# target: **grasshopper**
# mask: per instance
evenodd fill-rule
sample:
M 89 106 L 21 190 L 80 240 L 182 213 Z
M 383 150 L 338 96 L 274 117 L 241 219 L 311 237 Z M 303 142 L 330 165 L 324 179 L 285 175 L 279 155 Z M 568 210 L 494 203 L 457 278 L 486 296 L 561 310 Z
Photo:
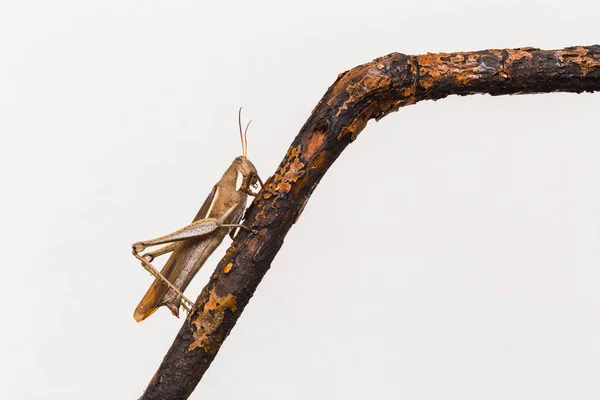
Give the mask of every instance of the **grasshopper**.
M 228 233 L 233 240 L 237 228 L 251 231 L 251 229 L 240 223 L 245 210 L 248 196 L 256 196 L 258 184 L 264 186 L 255 167 L 247 157 L 247 132 L 250 120 L 242 134 L 241 107 L 238 116 L 242 155 L 236 158 L 214 187 L 195 217 L 192 223 L 172 233 L 153 239 L 132 244 L 133 254 L 141 263 L 145 269 L 155 276 L 155 280 L 144 296 L 134 312 L 135 321 L 140 322 L 150 316 L 161 306 L 167 306 L 174 316 L 179 316 L 180 305 L 189 313 L 194 303 L 182 294 L 190 282 L 209 257 L 221 243 Z M 171 255 L 160 272 L 151 264 L 155 258 L 168 253 Z M 147 247 L 155 246 L 163 243 L 164 246 L 140 255 Z

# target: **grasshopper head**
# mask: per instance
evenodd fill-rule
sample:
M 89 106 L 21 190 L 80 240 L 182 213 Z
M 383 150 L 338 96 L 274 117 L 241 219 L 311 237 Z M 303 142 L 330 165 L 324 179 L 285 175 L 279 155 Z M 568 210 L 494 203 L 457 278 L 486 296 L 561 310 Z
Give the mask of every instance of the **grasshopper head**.
M 250 187 L 257 188 L 258 174 L 256 167 L 253 164 L 247 157 L 243 156 L 239 156 L 233 161 L 233 165 L 238 173 L 238 177 L 236 186 L 246 189 Z M 240 188 L 235 188 L 238 190 Z

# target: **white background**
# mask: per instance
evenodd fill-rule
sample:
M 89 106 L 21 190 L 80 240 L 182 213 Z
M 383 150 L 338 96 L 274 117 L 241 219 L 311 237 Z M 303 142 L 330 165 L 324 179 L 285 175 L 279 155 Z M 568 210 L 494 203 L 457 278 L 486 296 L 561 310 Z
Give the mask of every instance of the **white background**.
M 550 49 L 600 43 L 597 1 L 466 1 L 276 2 L 122 1 L 14 1 L 0 6 L 0 187 L 2 327 L 0 331 L 0 399 L 134 399 L 140 396 L 182 324 L 163 308 L 139 325 L 132 318 L 133 309 L 153 279 L 129 253 L 132 242 L 165 234 L 189 222 L 226 167 L 240 152 L 235 113 L 244 105 L 244 117 L 251 120 L 249 155 L 265 178 L 272 174 L 301 126 L 338 73 L 391 52 L 419 53 L 528 46 Z M 471 96 L 416 104 L 369 125 L 323 179 L 257 292 L 191 399 L 358 399 L 381 398 L 424 399 L 599 399 L 600 366 L 600 126 L 597 122 L 600 94 L 549 94 L 505 97 Z M 228 238 L 186 292 L 195 299 L 230 242 Z

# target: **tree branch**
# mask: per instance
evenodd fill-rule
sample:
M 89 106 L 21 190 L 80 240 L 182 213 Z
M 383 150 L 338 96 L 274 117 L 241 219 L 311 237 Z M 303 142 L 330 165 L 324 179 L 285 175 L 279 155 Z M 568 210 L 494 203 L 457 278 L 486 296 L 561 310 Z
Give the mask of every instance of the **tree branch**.
M 453 94 L 464 95 L 482 93 L 494 95 L 557 92 L 591 92 L 600 90 L 600 45 L 585 47 L 572 47 L 560 50 L 545 51 L 531 48 L 428 54 L 415 56 L 393 53 L 342 73 L 324 95 L 291 145 L 276 172 L 266 183 L 267 190 L 262 190 L 246 213 L 245 224 L 258 230 L 257 234 L 240 232 L 196 301 L 196 310 L 189 315 L 141 399 L 187 399 L 206 371 L 269 268 L 287 233 L 299 217 L 311 194 L 325 173 L 345 148 L 357 137 L 370 119 L 379 119 L 400 108 L 424 100 L 437 100 Z

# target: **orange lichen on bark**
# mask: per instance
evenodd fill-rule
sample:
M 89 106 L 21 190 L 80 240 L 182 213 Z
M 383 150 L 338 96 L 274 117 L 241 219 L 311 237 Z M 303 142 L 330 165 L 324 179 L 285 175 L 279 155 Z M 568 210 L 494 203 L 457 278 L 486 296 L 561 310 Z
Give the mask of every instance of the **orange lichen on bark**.
M 291 183 L 296 182 L 304 173 L 304 164 L 298 159 L 301 151 L 301 146 L 293 147 L 289 149 L 286 155 L 286 161 L 284 165 L 280 167 L 274 175 L 272 181 L 268 185 L 268 189 L 273 192 L 289 192 L 291 188 Z M 265 195 L 265 199 L 270 198 Z
M 219 297 L 215 292 L 214 286 L 202 311 L 191 323 L 196 328 L 193 333 L 194 341 L 188 346 L 188 352 L 200 347 L 206 354 L 216 354 L 220 347 L 223 338 L 213 334 L 221 325 L 224 319 L 226 310 L 233 312 L 237 311 L 236 296 L 229 294 L 224 297 Z
M 532 59 L 534 55 L 530 52 L 536 48 L 528 47 L 527 48 L 507 49 L 506 48 L 507 58 L 504 65 L 509 65 L 515 62 L 524 58 Z
M 349 95 L 349 97 L 346 103 L 355 103 L 361 101 L 367 96 L 371 95 L 377 91 L 384 90 L 390 86 L 391 82 L 391 78 L 388 74 L 383 74 L 379 68 L 372 68 L 367 71 L 367 73 L 365 77 L 354 85 L 349 85 L 346 90 Z
M 341 93 L 345 91 L 346 89 L 351 83 L 354 80 L 362 73 L 363 69 L 354 69 L 356 70 L 347 71 L 343 73 L 339 74 L 337 79 L 330 88 L 331 92 L 328 96 L 326 103 L 329 106 L 331 106 Z M 321 104 L 321 100 L 317 106 L 317 107 Z
M 393 74 L 386 67 L 386 63 L 397 62 L 396 57 L 392 54 L 391 56 L 380 58 L 369 64 L 363 77 L 358 81 L 349 85 L 346 89 L 348 96 L 347 100 L 339 107 L 336 117 L 340 116 L 341 112 L 349 109 L 349 105 L 358 103 L 363 101 L 367 98 L 371 99 L 376 98 L 376 94 L 388 92 L 396 84 L 392 78 Z M 374 100 L 368 100 L 365 106 L 360 112 L 359 116 L 348 126 L 344 126 L 336 138 L 340 140 L 350 132 L 351 138 L 353 142 L 366 125 L 369 119 L 374 118 L 379 119 L 391 111 L 405 105 L 416 103 L 417 82 L 414 78 L 414 84 L 409 87 L 401 86 L 396 90 L 397 96 L 381 96 L 381 98 Z M 416 75 L 417 71 L 415 63 L 415 59 L 411 57 L 406 60 L 412 74 Z
M 230 272 L 233 266 L 233 264 L 231 263 L 229 263 L 224 267 L 223 272 L 226 274 Z
M 390 75 L 385 73 L 385 71 L 381 71 L 386 65 L 379 63 L 368 68 L 364 77 L 354 84 L 350 85 L 345 89 L 349 97 L 338 110 L 336 117 L 338 117 L 342 111 L 348 110 L 348 105 L 360 102 L 362 100 L 367 96 L 371 96 L 375 93 L 388 90 L 392 84 L 392 80 Z
M 392 84 L 392 74 L 387 68 L 397 60 L 398 53 L 393 53 L 386 56 L 376 59 L 369 63 L 363 65 L 352 70 L 339 74 L 337 79 L 330 88 L 325 101 L 327 106 L 331 106 L 344 92 L 348 95 L 348 99 L 338 108 L 337 117 L 343 111 L 348 109 L 348 104 L 356 103 L 378 91 L 385 91 L 389 89 Z M 317 106 L 318 107 L 324 99 L 322 99 Z
M 505 49 L 506 53 L 506 58 L 502 66 L 501 71 L 499 71 L 499 75 L 503 78 L 507 79 L 511 77 L 510 68 L 515 62 L 524 59 L 524 58 L 529 59 L 533 58 L 532 50 L 536 49 L 531 47 L 527 47 L 525 48 L 509 49 Z
M 417 84 L 416 79 L 413 86 L 407 88 L 403 87 L 398 89 L 397 92 L 400 98 L 393 101 L 385 99 L 380 100 L 379 104 L 384 115 L 380 116 L 382 117 L 391 111 L 397 110 L 401 107 L 408 105 L 413 104 L 417 102 L 416 93 L 417 88 Z
M 454 78 L 459 86 L 465 86 L 474 80 L 481 79 L 481 74 L 486 69 L 479 63 L 480 54 L 464 52 L 456 53 L 429 53 L 417 56 L 417 60 L 419 67 L 419 84 L 427 91 L 432 88 L 435 82 L 448 77 Z
M 271 202 L 256 202 L 256 205 L 259 210 L 256 215 L 256 221 L 268 225 L 270 222 L 272 220 L 278 216 L 278 213 L 270 214 L 268 210 L 277 210 L 276 204 L 278 199 L 276 196 Z M 272 196 L 270 193 L 268 197 Z
M 556 53 L 561 63 L 565 64 L 569 64 L 573 63 L 578 65 L 582 73 L 583 78 L 591 71 L 596 69 L 600 67 L 600 59 L 595 59 L 588 56 L 589 50 L 583 47 L 576 47 L 576 48 L 558 51 Z

